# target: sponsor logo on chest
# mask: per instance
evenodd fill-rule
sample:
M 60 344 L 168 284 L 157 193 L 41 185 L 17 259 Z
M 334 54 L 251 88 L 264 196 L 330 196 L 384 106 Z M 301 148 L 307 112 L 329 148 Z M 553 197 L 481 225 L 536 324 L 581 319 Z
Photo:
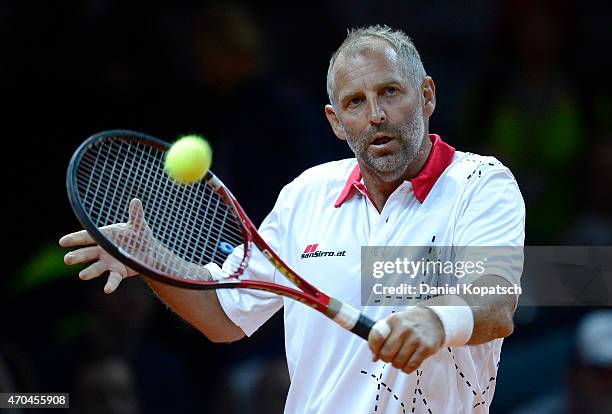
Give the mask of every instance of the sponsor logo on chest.
M 319 243 L 314 243 L 316 244 L 311 244 L 307 245 L 305 249 L 301 255 L 301 259 L 313 258 L 328 257 L 346 257 L 346 250 L 334 251 L 328 251 L 318 250 Z

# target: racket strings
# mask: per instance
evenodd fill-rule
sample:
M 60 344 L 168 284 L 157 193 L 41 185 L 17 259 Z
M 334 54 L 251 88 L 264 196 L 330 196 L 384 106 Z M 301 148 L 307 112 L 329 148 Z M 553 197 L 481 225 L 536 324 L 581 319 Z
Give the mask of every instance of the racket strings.
M 186 222 L 185 220 L 179 220 L 179 225 L 183 227 L 185 227 L 184 226 Z M 182 194 L 180 200 L 182 201 L 186 199 L 185 194 Z M 186 217 L 185 216 L 184 210 L 181 210 L 182 214 L 182 218 Z M 175 248 L 178 246 L 174 245 L 171 245 L 171 248 Z M 163 192 L 158 192 L 158 194 L 163 194 Z M 157 216 L 160 217 L 162 217 L 162 215 Z M 155 229 L 158 226 L 154 226 Z M 111 169 L 110 171 L 112 172 L 113 170 Z M 108 167 L 108 162 L 107 165 Z
M 163 151 L 152 146 L 133 141 L 117 139 L 100 142 L 89 148 L 82 158 L 77 170 L 77 188 L 84 207 L 96 226 L 106 228 L 102 232 L 126 254 L 156 271 L 195 280 L 203 277 L 201 265 L 213 262 L 221 267 L 235 247 L 245 244 L 245 239 L 240 221 L 233 209 L 224 202 L 220 195 L 204 182 L 188 185 L 179 184 L 166 175 L 163 168 Z M 244 259 L 239 255 L 232 255 L 226 266 L 226 271 L 233 273 L 239 270 Z M 137 202 L 132 207 L 132 217 L 129 216 L 130 204 L 135 198 L 142 201 L 142 213 Z
M 167 184 L 173 181 L 168 179 L 165 182 L 166 185 L 161 186 L 159 180 L 155 185 L 162 188 L 162 192 L 156 195 L 154 202 L 159 203 L 159 201 L 167 202 L 170 201 L 176 202 L 176 198 L 171 194 L 166 194 Z M 215 226 L 219 232 L 221 228 L 217 222 L 213 220 L 217 218 L 215 214 L 210 214 L 208 207 L 206 210 L 207 214 L 203 217 L 204 224 L 200 218 L 196 216 L 196 223 L 200 226 Z M 113 180 L 118 181 L 122 179 L 121 174 L 117 177 L 112 176 L 108 171 L 102 171 L 103 177 L 97 178 L 100 180 Z M 230 227 L 226 232 L 235 236 L 236 240 L 242 239 L 241 229 L 237 227 L 233 228 Z M 201 184 L 204 192 L 209 194 L 209 201 L 212 196 L 216 196 L 217 202 L 221 201 L 217 195 L 209 186 Z M 101 201 L 96 199 L 96 194 L 92 193 L 93 199 L 91 203 L 90 215 L 96 206 L 99 212 Z M 91 169 L 84 171 L 79 171 L 78 175 L 83 177 L 88 184 L 92 180 L 87 180 L 91 175 Z M 92 165 L 88 165 L 92 159 L 87 159 L 89 154 L 84 157 L 82 163 L 83 167 L 92 167 Z M 120 199 L 124 201 L 127 206 L 130 200 L 125 200 L 123 193 Z M 181 203 L 177 208 L 186 208 L 185 203 Z M 126 179 L 130 180 L 131 170 L 127 174 Z M 133 193 L 133 187 L 129 189 L 129 193 Z M 157 196 L 161 196 L 163 200 L 158 200 Z M 100 172 L 94 170 L 93 173 L 95 174 Z M 157 168 L 163 168 L 160 164 Z M 122 192 L 125 193 L 125 185 Z M 86 188 L 85 194 L 89 193 Z M 115 222 L 118 217 L 114 217 Z M 127 208 L 123 211 L 127 212 Z M 210 202 L 207 206 L 210 207 Z
M 215 220 L 211 221 L 211 215 L 208 209 L 207 210 L 208 214 L 204 216 L 205 223 L 202 223 L 200 218 L 196 218 L 196 224 L 199 226 L 211 226 L 216 227 L 216 230 L 220 232 L 221 228 Z M 235 229 L 229 228 L 226 232 L 233 235 L 236 240 L 241 240 L 242 238 L 241 230 L 238 228 Z M 209 200 L 213 195 L 216 196 L 216 194 L 207 185 L 203 186 L 205 192 L 209 192 Z M 164 199 L 165 197 L 167 203 L 168 199 L 176 201 L 176 199 L 171 196 L 163 195 Z M 107 172 L 104 172 L 105 177 L 102 179 L 111 179 L 118 180 L 113 177 L 109 177 Z M 184 204 L 175 207 L 184 209 L 186 208 L 185 203 L 179 203 Z M 98 207 L 95 203 L 99 204 L 100 203 L 94 200 L 91 207 Z M 167 187 L 168 186 L 164 186 L 163 191 L 164 194 Z M 212 217 L 217 218 L 213 211 Z M 128 199 L 125 203 L 126 205 L 129 201 Z M 84 164 L 88 163 L 85 159 Z M 217 202 L 221 200 L 218 197 Z M 158 217 L 162 217 L 159 214 Z M 115 217 L 115 221 L 118 219 Z M 209 204 L 208 208 L 210 206 L 210 202 Z M 186 210 L 182 210 L 183 212 Z M 185 216 L 183 213 L 183 217 Z M 125 192 L 125 186 L 124 189 Z M 124 210 L 127 211 L 127 209 Z

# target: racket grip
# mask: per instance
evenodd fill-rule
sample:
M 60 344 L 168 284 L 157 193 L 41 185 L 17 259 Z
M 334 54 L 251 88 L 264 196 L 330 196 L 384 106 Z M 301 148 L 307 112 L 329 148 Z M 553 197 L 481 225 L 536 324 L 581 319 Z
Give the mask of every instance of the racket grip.
M 366 316 L 362 313 L 360 313 L 359 317 L 355 325 L 350 331 L 361 337 L 367 341 L 369 334 L 373 327 L 375 323 L 373 320 Z

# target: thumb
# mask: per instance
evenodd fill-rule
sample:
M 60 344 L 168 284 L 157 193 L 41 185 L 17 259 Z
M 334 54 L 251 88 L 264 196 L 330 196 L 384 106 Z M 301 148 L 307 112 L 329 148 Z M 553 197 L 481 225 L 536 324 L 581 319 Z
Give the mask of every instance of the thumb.
M 385 319 L 381 319 L 373 326 L 368 337 L 368 344 L 374 356 L 373 360 L 379 359 L 376 356 L 384 344 L 385 340 L 390 335 L 391 329 L 389 325 Z
M 129 208 L 129 220 L 130 224 L 137 228 L 141 227 L 144 223 L 144 213 L 142 203 L 138 198 L 135 198 L 130 201 Z
M 115 291 L 119 285 L 123 278 L 120 274 L 114 271 L 110 271 L 107 281 L 107 282 L 104 288 L 104 293 L 109 294 Z

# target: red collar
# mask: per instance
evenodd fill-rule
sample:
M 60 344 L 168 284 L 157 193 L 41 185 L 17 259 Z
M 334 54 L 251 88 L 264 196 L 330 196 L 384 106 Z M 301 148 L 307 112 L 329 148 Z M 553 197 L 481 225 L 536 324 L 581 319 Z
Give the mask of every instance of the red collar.
M 439 177 L 451 163 L 455 152 L 455 148 L 447 144 L 436 134 L 430 134 L 429 137 L 432 142 L 432 147 L 427 160 L 424 166 L 417 176 L 409 180 L 412 184 L 413 192 L 418 200 L 423 203 Z M 362 175 L 358 163 L 354 168 L 349 176 L 345 185 L 334 205 L 338 209 L 347 199 L 353 195 L 356 190 L 363 192 L 369 197 L 364 185 L 361 183 Z

